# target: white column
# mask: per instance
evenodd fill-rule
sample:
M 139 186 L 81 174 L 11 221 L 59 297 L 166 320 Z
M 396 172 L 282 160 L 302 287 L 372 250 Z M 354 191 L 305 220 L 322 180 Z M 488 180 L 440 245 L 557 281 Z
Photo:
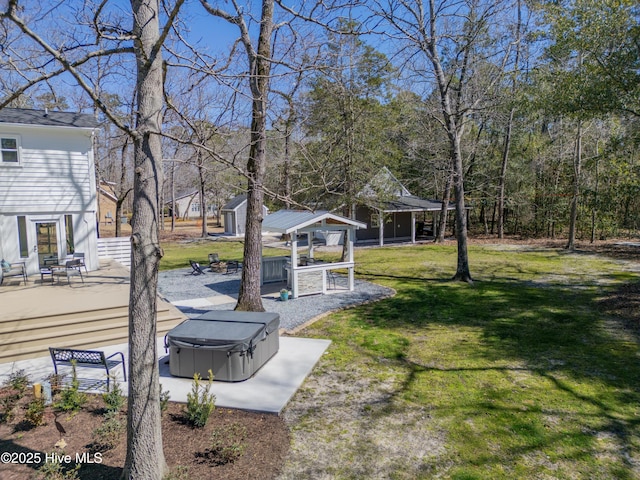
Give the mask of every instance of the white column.
M 383 246 L 384 244 L 384 214 L 382 211 L 378 211 L 379 225 L 379 246 Z
M 297 249 L 298 245 L 297 236 L 297 231 L 292 232 L 291 247 L 291 264 L 292 282 L 291 286 L 293 299 L 298 298 L 298 273 L 297 271 L 298 267 L 298 263 L 297 259 L 298 257 Z
M 416 243 L 416 225 L 415 212 L 411 212 L 411 239 L 412 243 Z
M 354 256 L 353 252 L 354 246 L 353 241 L 354 231 L 351 227 L 347 230 L 348 252 L 348 261 L 352 263 L 354 262 Z M 348 268 L 348 274 L 349 290 L 353 291 L 355 287 L 354 284 L 354 267 L 352 266 Z

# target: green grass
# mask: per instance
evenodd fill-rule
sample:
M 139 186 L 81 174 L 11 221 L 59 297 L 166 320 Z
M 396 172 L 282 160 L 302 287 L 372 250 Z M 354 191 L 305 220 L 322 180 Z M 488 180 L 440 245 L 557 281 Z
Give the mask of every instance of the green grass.
M 160 271 L 170 270 L 180 268 L 189 268 L 189 260 L 193 260 L 203 265 L 208 265 L 208 253 L 218 253 L 220 260 L 224 261 L 233 260 L 241 260 L 243 257 L 244 242 L 240 240 L 224 240 L 217 241 L 205 240 L 193 241 L 186 243 L 163 243 L 164 256 L 161 260 L 160 267 Z M 263 256 L 276 256 L 285 254 L 284 250 L 267 247 L 263 249 Z
M 637 331 L 623 329 L 624 320 L 611 315 L 602 300 L 626 282 L 639 282 L 638 275 L 621 269 L 620 264 L 597 256 L 567 253 L 560 250 L 503 250 L 488 246 L 469 249 L 473 285 L 451 282 L 456 262 L 456 246 L 429 246 L 366 248 L 356 251 L 356 269 L 358 276 L 396 289 L 395 297 L 326 316 L 302 334 L 333 340 L 328 354 L 319 363 L 315 371 L 369 379 L 373 385 L 390 380 L 394 390 L 378 415 L 401 417 L 407 411 L 427 412 L 423 426 L 445 444 L 438 454 L 425 455 L 419 468 L 398 466 L 392 478 L 511 479 L 547 478 L 618 479 L 640 478 L 640 369 Z M 321 437 L 334 438 L 330 425 L 311 415 L 298 427 Z M 187 261 L 192 247 L 181 246 L 174 251 L 167 248 L 163 267 Z M 346 465 L 330 465 L 339 478 L 356 478 Z M 213 249 L 209 244 L 197 252 L 219 251 L 221 258 L 235 254 L 234 250 Z
M 398 293 L 392 298 L 332 315 L 310 327 L 306 334 L 334 340 L 326 368 L 355 369 L 372 376 L 382 376 L 390 364 L 404 371 L 395 393 L 396 401 L 390 408 L 418 407 L 431 412 L 434 430 L 445 431 L 446 454 L 425 460 L 425 478 L 436 476 L 459 479 L 566 478 L 638 478 L 640 454 L 640 409 L 638 339 L 633 333 L 614 330 L 604 320 L 610 318 L 598 302 L 609 291 L 614 291 L 621 280 L 638 282 L 638 276 L 620 272 L 619 265 L 602 258 L 551 250 L 529 251 L 499 251 L 485 246 L 469 249 L 474 285 L 449 282 L 457 261 L 455 247 L 423 246 L 359 250 L 356 258 L 358 272 L 366 278 L 393 287 Z

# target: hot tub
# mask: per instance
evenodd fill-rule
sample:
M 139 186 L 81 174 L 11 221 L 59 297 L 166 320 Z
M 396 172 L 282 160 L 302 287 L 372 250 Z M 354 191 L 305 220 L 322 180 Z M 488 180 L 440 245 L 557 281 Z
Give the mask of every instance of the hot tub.
M 208 378 L 208 370 L 211 369 L 215 380 L 232 382 L 243 381 L 249 378 L 277 353 L 279 346 L 279 317 L 278 313 L 264 312 L 211 311 L 194 319 L 189 319 L 169 331 L 165 337 L 165 348 L 169 350 L 170 358 L 170 373 L 175 376 L 192 378 L 196 372 L 203 378 Z

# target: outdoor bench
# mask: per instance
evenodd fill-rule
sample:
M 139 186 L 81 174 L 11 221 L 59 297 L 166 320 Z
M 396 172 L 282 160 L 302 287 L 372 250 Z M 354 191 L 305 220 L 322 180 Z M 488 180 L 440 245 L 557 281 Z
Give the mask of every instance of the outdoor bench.
M 126 381 L 126 373 L 123 353 L 118 352 L 106 357 L 103 351 L 84 350 L 57 348 L 49 347 L 50 352 L 54 366 L 55 374 L 58 375 L 58 365 L 73 366 L 77 368 L 103 368 L 107 374 L 106 383 L 107 391 L 109 391 L 110 374 L 110 370 L 120 365 L 122 366 L 124 381 Z M 103 382 L 93 382 L 96 383 L 105 383 Z

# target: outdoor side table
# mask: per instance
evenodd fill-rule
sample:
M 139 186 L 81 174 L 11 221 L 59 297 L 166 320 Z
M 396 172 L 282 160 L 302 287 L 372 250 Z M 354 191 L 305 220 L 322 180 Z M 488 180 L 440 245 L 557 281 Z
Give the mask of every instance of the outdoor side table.
M 43 284 L 46 280 L 48 280 L 47 276 L 51 277 L 50 278 L 51 283 L 54 283 L 53 272 L 51 268 L 49 267 L 42 267 L 44 268 L 40 268 L 41 280 Z

